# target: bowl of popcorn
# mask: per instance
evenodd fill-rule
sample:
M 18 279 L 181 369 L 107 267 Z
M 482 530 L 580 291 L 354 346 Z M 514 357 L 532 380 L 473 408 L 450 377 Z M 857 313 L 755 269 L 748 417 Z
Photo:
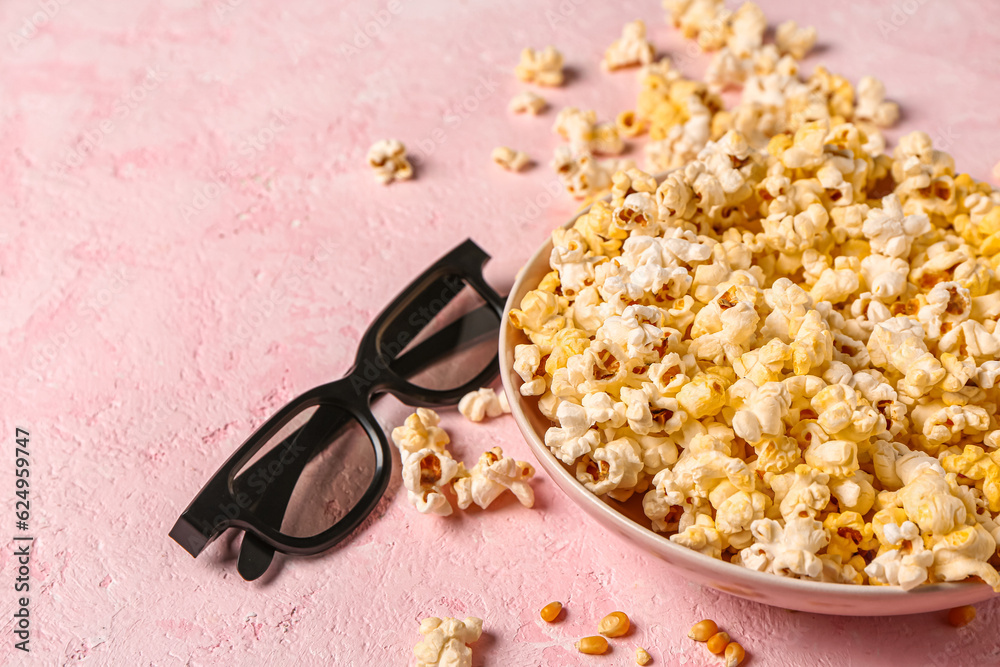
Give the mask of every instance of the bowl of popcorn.
M 693 160 L 656 178 L 634 168 L 614 173 L 610 197 L 598 200 L 554 233 L 525 265 L 509 297 L 500 338 L 502 380 L 515 420 L 543 469 L 568 496 L 599 523 L 703 585 L 767 604 L 811 612 L 852 615 L 914 614 L 982 601 L 999 592 L 1000 427 L 995 416 L 1000 395 L 1000 292 L 1000 193 L 966 175 L 920 131 L 904 136 L 890 156 L 871 144 L 862 126 L 823 119 L 774 136 L 760 149 L 734 129 L 708 143 Z

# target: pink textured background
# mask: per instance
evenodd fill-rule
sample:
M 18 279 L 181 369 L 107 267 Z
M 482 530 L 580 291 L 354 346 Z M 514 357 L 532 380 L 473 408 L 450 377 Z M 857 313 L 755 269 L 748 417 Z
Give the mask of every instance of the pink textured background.
M 518 266 L 576 206 L 564 195 L 549 204 L 552 111 L 539 118 L 507 116 L 505 103 L 521 87 L 510 74 L 522 46 L 554 43 L 574 72 L 568 87 L 545 93 L 554 105 L 593 107 L 604 117 L 634 104 L 635 76 L 600 72 L 599 57 L 627 19 L 645 18 L 654 43 L 693 73 L 705 65 L 666 23 L 657 2 L 398 0 L 398 14 L 387 13 L 388 2 L 216 0 L 49 3 L 50 18 L 37 0 L 13 0 L 0 10 L 0 279 L 0 395 L 5 462 L 1 497 L 12 497 L 14 425 L 31 429 L 33 457 L 33 659 L 36 664 L 148 665 L 271 664 L 406 665 L 423 615 L 483 616 L 488 631 L 476 649 L 476 665 L 630 665 L 635 642 L 647 647 L 658 665 L 719 664 L 684 634 L 692 621 L 713 616 L 751 651 L 754 665 L 979 665 L 1000 663 L 1000 605 L 982 604 L 975 624 L 956 631 L 937 614 L 883 620 L 824 617 L 768 608 L 693 586 L 592 524 L 545 479 L 536 480 L 537 508 L 531 512 L 508 500 L 489 510 L 442 519 L 414 514 L 395 481 L 375 516 L 345 549 L 310 559 L 290 559 L 261 582 L 246 584 L 235 574 L 233 538 L 222 538 L 195 561 L 166 537 L 172 522 L 204 481 L 253 428 L 290 397 L 346 371 L 360 331 L 410 277 L 469 235 L 493 255 L 488 277 L 505 289 Z M 985 178 L 1000 155 L 999 5 L 972 0 L 816 3 L 760 0 L 773 25 L 789 17 L 819 26 L 822 49 L 813 59 L 850 78 L 878 74 L 904 109 L 903 129 L 927 129 L 974 177 Z M 444 416 L 458 455 L 469 461 L 495 443 L 523 459 L 529 455 L 510 418 L 475 427 L 451 411 Z M 370 142 L 396 136 L 422 155 L 418 180 L 383 188 L 374 181 L 363 159 Z M 630 613 L 638 631 L 605 657 L 580 660 L 571 643 L 615 607 Z M 505 174 L 489 162 L 489 150 L 500 143 L 525 148 L 543 165 L 523 175 Z M 370 44 L 346 55 L 341 49 L 378 10 L 390 19 Z M 0 609 L 13 609 L 10 543 L 1 552 Z M 536 609 L 553 598 L 568 605 L 564 623 L 544 627 Z M 12 649 L 10 613 L 0 623 L 0 664 L 25 659 Z M 397 425 L 407 409 L 387 399 L 377 410 L 384 423 Z M 44 25 L 27 39 L 9 41 L 33 14 Z M 13 511 L 6 511 L 1 534 L 13 534 Z

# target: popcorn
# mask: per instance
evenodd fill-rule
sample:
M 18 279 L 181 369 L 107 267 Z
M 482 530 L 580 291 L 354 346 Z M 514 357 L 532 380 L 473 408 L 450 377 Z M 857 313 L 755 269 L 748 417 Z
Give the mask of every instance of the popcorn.
M 816 554 L 830 541 L 822 523 L 811 518 L 797 517 L 787 521 L 784 526 L 774 520 L 765 518 L 753 522 L 751 529 L 754 540 L 753 544 L 739 552 L 740 564 L 751 569 L 787 576 L 792 574 L 814 579 L 819 577 L 823 569 L 823 564 Z
M 889 156 L 879 128 L 894 123 L 899 112 L 877 80 L 865 76 L 855 89 L 847 79 L 820 68 L 804 77 L 797 62 L 816 42 L 815 30 L 786 22 L 776 32 L 776 44 L 763 45 L 765 18 L 752 2 L 731 13 L 720 0 L 667 0 L 674 22 L 713 55 L 706 83 L 686 79 L 665 60 L 643 65 L 638 101 L 605 137 L 617 151 L 622 137 L 648 131 L 647 162 L 652 169 L 675 168 L 658 185 L 646 171 L 613 168 L 594 159 L 601 140 L 596 114 L 572 108 L 560 112 L 555 129 L 569 144 L 559 147 L 553 164 L 566 188 L 580 199 L 611 191 L 568 229 L 554 232 L 551 272 L 510 317 L 532 343 L 514 356 L 524 395 L 539 395 L 539 411 L 553 422 L 544 441 L 591 492 L 623 501 L 638 492 L 653 529 L 698 552 L 778 575 L 841 583 L 916 586 L 924 582 L 999 577 L 988 563 L 1000 534 L 1000 433 L 994 415 L 1000 403 L 1000 279 L 1000 193 L 955 170 L 954 161 L 921 133 L 907 134 Z M 741 102 L 728 108 L 714 90 L 742 86 Z
M 513 97 L 508 106 L 509 111 L 519 114 L 524 113 L 529 113 L 532 115 L 537 115 L 543 112 L 548 106 L 547 101 L 539 95 L 531 91 L 523 91 Z
M 422 620 L 419 629 L 424 638 L 413 649 L 416 660 L 416 667 L 472 667 L 472 653 L 467 644 L 473 643 L 481 637 L 483 622 L 481 618 L 469 617 L 462 621 L 450 617 L 442 618 L 430 617 Z
M 493 418 L 510 413 L 510 408 L 505 395 L 501 390 L 499 394 L 491 388 L 482 388 L 465 395 L 460 401 L 458 407 L 459 412 L 467 419 L 474 422 L 479 422 L 488 417 Z
M 604 70 L 611 71 L 622 68 L 639 65 L 647 65 L 652 62 L 654 55 L 654 48 L 646 39 L 646 28 L 643 21 L 633 21 L 624 26 L 621 38 L 615 41 L 607 50 L 601 65 Z
M 405 146 L 399 141 L 394 139 L 376 141 L 368 151 L 367 158 L 369 165 L 373 170 L 378 181 L 386 185 L 396 180 L 406 180 L 413 177 L 413 170 L 407 158 Z
M 854 115 L 856 119 L 872 121 L 875 125 L 882 127 L 889 127 L 895 124 L 899 117 L 899 106 L 895 103 L 885 101 L 885 88 L 882 82 L 872 76 L 866 76 L 860 80 L 857 89 L 857 104 Z
M 602 495 L 620 489 L 633 489 L 638 483 L 638 474 L 643 471 L 642 451 L 637 442 L 630 438 L 618 438 L 594 449 L 588 462 L 585 458 L 577 463 L 576 478 L 595 495 Z
M 915 239 L 930 231 L 930 223 L 926 215 L 917 214 L 905 216 L 898 195 L 892 194 L 882 198 L 882 209 L 873 208 L 869 212 L 862 226 L 863 235 L 870 240 L 872 252 L 892 257 L 905 257 L 909 255 L 912 244 Z
M 961 581 L 971 577 L 978 577 L 995 590 L 1000 592 L 1000 574 L 986 561 L 996 554 L 997 544 L 993 536 L 981 525 L 965 526 L 947 535 L 935 542 L 931 550 L 933 554 L 933 567 L 931 571 L 936 578 L 945 581 Z
M 566 190 L 574 197 L 580 199 L 593 196 L 600 192 L 609 188 L 611 184 L 611 177 L 607 170 L 596 161 L 588 151 L 574 151 L 571 146 L 564 145 L 557 147 L 553 158 L 552 165 Z
M 523 382 L 519 390 L 522 396 L 537 396 L 543 394 L 546 388 L 546 383 L 543 373 L 541 352 L 537 345 L 516 345 L 513 369 L 521 378 Z
M 569 143 L 573 151 L 585 151 L 602 154 L 613 155 L 621 153 L 624 149 L 624 144 L 619 135 L 617 125 L 613 123 L 598 123 L 596 114 L 593 110 L 584 112 L 575 107 L 568 107 L 561 110 L 557 116 L 553 130 Z
M 526 153 L 506 147 L 497 147 L 492 151 L 491 156 L 492 160 L 507 171 L 520 171 L 530 164 L 531 160 Z
M 439 427 L 440 417 L 435 411 L 428 408 L 417 408 L 416 412 L 407 417 L 403 425 L 392 429 L 391 438 L 398 448 L 403 459 L 421 450 L 428 449 L 438 453 L 444 453 L 450 439 L 447 433 Z
M 500 447 L 495 447 L 482 454 L 474 467 L 466 472 L 464 466 L 460 467 L 453 485 L 459 508 L 464 510 L 474 503 L 484 510 L 506 490 L 510 490 L 523 506 L 530 508 L 534 502 L 534 491 L 528 482 L 534 475 L 534 469 L 530 464 L 505 457 Z
M 564 80 L 563 67 L 563 55 L 552 46 L 548 46 L 540 52 L 530 48 L 523 49 L 520 56 L 520 62 L 515 69 L 515 75 L 522 81 L 534 83 L 544 86 L 561 86 Z
M 453 510 L 444 490 L 458 472 L 459 464 L 446 452 L 438 452 L 427 447 L 408 455 L 403 462 L 402 476 L 409 502 L 421 513 L 448 516 Z
M 699 514 L 694 524 L 682 531 L 669 537 L 672 542 L 715 558 L 720 558 L 722 551 L 722 539 L 720 533 L 715 527 L 715 523 L 710 515 L 704 514 Z
M 816 29 L 812 26 L 802 28 L 793 20 L 788 20 L 778 25 L 775 32 L 775 42 L 781 54 L 788 54 L 797 60 L 802 60 L 815 45 L 817 38 Z
M 897 585 L 905 591 L 911 590 L 928 579 L 929 569 L 934 561 L 934 553 L 926 549 L 913 522 L 904 522 L 905 528 L 900 528 L 901 547 L 897 549 L 890 549 L 879 553 L 865 569 L 865 573 L 875 582 L 888 585 Z

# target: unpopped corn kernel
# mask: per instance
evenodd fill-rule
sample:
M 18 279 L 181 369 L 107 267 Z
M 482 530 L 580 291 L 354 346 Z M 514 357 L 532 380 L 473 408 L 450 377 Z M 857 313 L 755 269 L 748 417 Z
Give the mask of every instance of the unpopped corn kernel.
M 954 627 L 962 627 L 972 622 L 976 616 L 976 608 L 970 605 L 965 605 L 948 610 L 948 623 Z
M 543 620 L 548 623 L 553 623 L 561 613 L 563 605 L 556 600 L 545 605 L 540 611 L 540 615 Z
M 609 614 L 602 619 L 599 624 L 599 633 L 608 637 L 619 637 L 624 635 L 630 630 L 630 621 L 628 617 L 624 612 L 616 611 Z
M 718 632 L 709 638 L 706 643 L 706 646 L 711 653 L 718 655 L 722 655 L 725 651 L 731 640 L 727 632 Z
M 715 621 L 707 619 L 699 622 L 692 626 L 688 633 L 689 638 L 699 642 L 706 642 L 718 632 L 718 627 Z
M 726 647 L 724 653 L 725 663 L 725 667 L 737 667 L 742 663 L 745 658 L 745 651 L 739 643 L 735 642 L 730 642 Z
M 609 647 L 607 640 L 603 637 L 598 635 L 594 636 L 585 637 L 575 643 L 575 646 L 580 653 L 595 655 L 600 655 L 606 653 Z

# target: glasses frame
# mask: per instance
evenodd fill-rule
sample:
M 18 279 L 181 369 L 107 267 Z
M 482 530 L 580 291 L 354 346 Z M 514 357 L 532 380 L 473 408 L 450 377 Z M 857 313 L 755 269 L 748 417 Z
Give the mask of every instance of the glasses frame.
M 328 550 L 349 536 L 376 507 L 389 483 L 392 467 L 392 446 L 371 410 L 372 400 L 387 393 L 410 405 L 430 407 L 457 403 L 463 395 L 493 381 L 499 370 L 499 351 L 481 373 L 461 386 L 447 390 L 432 390 L 412 384 L 401 372 L 410 374 L 453 352 L 456 332 L 469 322 L 484 328 L 484 314 L 489 316 L 490 328 L 499 328 L 505 299 L 486 283 L 481 270 L 490 256 L 471 240 L 464 241 L 417 277 L 380 313 L 361 338 L 352 368 L 343 378 L 311 389 L 292 400 L 252 433 L 222 465 L 179 517 L 168 535 L 195 557 L 228 528 L 242 529 L 247 539 L 281 552 L 296 555 L 312 555 Z M 331 527 L 315 536 L 301 537 L 286 535 L 268 523 L 280 526 L 291 492 L 307 462 L 324 449 L 316 436 L 333 432 L 347 421 L 329 418 L 346 413 L 363 428 L 375 450 L 375 470 L 371 483 L 356 505 Z M 411 340 L 467 285 L 486 302 L 479 310 L 470 312 L 400 356 L 399 351 Z M 243 479 L 255 470 L 274 469 L 277 462 L 283 468 L 255 501 L 234 483 L 237 472 L 244 471 Z M 245 470 L 244 466 L 294 418 L 312 407 L 319 407 L 305 424 Z M 429 315 L 411 338 L 402 315 L 416 308 Z M 307 454 L 299 453 L 286 462 L 285 455 L 300 439 Z M 460 286 L 449 295 L 439 289 L 453 280 Z M 323 406 L 337 409 L 324 412 Z M 245 575 L 241 554 L 241 574 Z

